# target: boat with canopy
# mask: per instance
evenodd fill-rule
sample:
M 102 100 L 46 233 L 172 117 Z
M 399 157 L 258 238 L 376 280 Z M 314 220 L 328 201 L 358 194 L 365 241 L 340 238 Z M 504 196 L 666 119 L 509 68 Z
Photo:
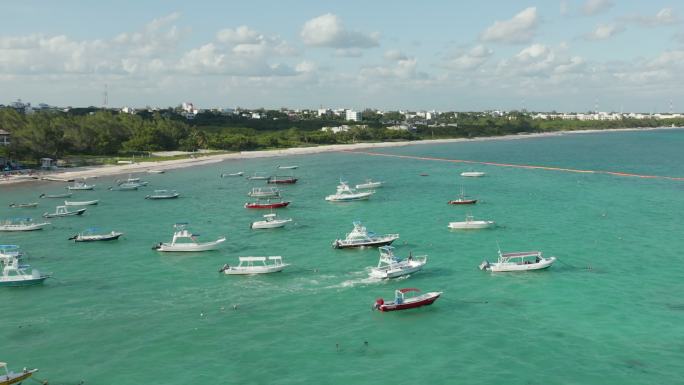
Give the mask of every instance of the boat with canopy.
M 114 231 L 107 233 L 99 233 L 100 230 L 97 228 L 89 228 L 67 239 L 77 242 L 86 242 L 105 241 L 109 241 L 116 240 L 125 233 Z
M 327 201 L 334 202 L 344 202 L 362 200 L 366 200 L 370 198 L 375 192 L 374 190 L 359 192 L 352 188 L 348 186 L 347 182 L 340 180 L 340 183 L 337 187 L 336 193 L 328 196 L 324 199 Z
M 332 242 L 332 248 L 344 248 L 367 247 L 382 246 L 389 245 L 399 238 L 399 234 L 389 234 L 379 235 L 367 230 L 367 228 L 359 221 L 354 221 L 353 224 L 354 227 L 352 231 L 346 235 L 345 239 L 338 239 Z
M 555 261 L 557 257 L 544 257 L 541 251 L 533 251 L 506 253 L 503 253 L 499 249 L 497 262 L 489 262 L 485 260 L 480 264 L 479 269 L 492 272 L 513 272 L 537 270 L 545 269 L 551 266 Z
M 421 270 L 427 262 L 427 255 L 417 256 L 413 256 L 411 252 L 408 257 L 404 259 L 397 258 L 394 254 L 394 247 L 390 246 L 383 246 L 379 248 L 380 256 L 377 267 L 371 268 L 370 275 L 371 278 L 378 278 L 382 279 L 395 278 L 410 274 Z
M 42 284 L 50 275 L 41 274 L 37 269 L 33 269 L 28 265 L 19 265 L 19 257 L 13 257 L 6 261 L 3 265 L 2 275 L 0 275 L 0 287 L 32 286 L 33 285 Z
M 151 194 L 146 196 L 145 199 L 153 200 L 174 199 L 178 198 L 181 195 L 175 190 L 153 190 L 155 191 Z
M 89 185 L 85 182 L 85 178 L 84 177 L 83 181 L 76 181 L 70 186 L 65 187 L 69 190 L 82 190 L 80 191 L 87 190 L 93 190 L 95 186 L 96 185 Z
M 267 229 L 284 227 L 288 223 L 293 220 L 290 218 L 278 218 L 275 213 L 270 213 L 263 216 L 265 220 L 257 221 L 253 222 L 250 227 L 253 229 Z
M 409 293 L 420 292 L 420 290 L 416 288 L 405 288 L 401 289 L 395 290 L 395 296 L 393 301 L 386 302 L 383 298 L 378 298 L 374 304 L 373 308 L 382 312 L 394 311 L 410 309 L 430 305 L 436 301 L 441 296 L 442 292 L 430 292 L 411 297 L 407 297 L 406 294 Z
M 0 373 L 0 385 L 19 385 L 25 380 L 30 378 L 39 369 L 30 369 L 24 368 L 21 372 L 17 373 L 13 372 L 8 369 L 7 363 L 3 362 L 0 362 L 0 369 L 4 370 L 4 374 Z
M 448 201 L 448 204 L 455 205 L 466 205 L 473 204 L 477 203 L 477 199 L 472 199 L 467 196 L 463 187 L 461 187 L 461 191 L 459 197 L 456 199 Z
M 451 229 L 465 230 L 472 229 L 483 229 L 492 227 L 495 225 L 495 221 L 481 220 L 475 220 L 473 216 L 469 214 L 465 216 L 465 221 L 459 222 L 450 222 L 448 226 Z
M 281 191 L 277 188 L 273 187 L 263 188 L 254 187 L 247 195 L 254 198 L 263 198 L 280 197 L 280 193 Z
M 66 217 L 69 216 L 79 216 L 83 214 L 87 209 L 85 208 L 78 209 L 74 211 L 69 211 L 67 207 L 68 206 L 57 206 L 55 212 L 53 213 L 44 213 L 43 216 L 45 218 Z
M 12 219 L 8 219 L 0 222 L 0 231 L 10 232 L 13 231 L 31 231 L 40 230 L 44 227 L 50 224 L 49 222 L 34 222 L 32 218 L 14 218 Z
M 218 271 L 228 275 L 239 275 L 260 274 L 264 274 L 280 272 L 290 264 L 283 263 L 281 256 L 270 256 L 266 257 L 260 256 L 255 257 L 253 256 L 248 256 L 246 257 L 239 257 L 239 264 L 236 266 L 231 266 L 226 264 Z
M 171 242 L 167 243 L 161 242 L 154 246 L 153 249 L 162 252 L 196 252 L 216 250 L 226 239 L 224 236 L 214 241 L 201 243 L 197 241 L 198 234 L 194 234 L 187 229 L 188 223 L 176 223 L 174 226 L 174 234 Z

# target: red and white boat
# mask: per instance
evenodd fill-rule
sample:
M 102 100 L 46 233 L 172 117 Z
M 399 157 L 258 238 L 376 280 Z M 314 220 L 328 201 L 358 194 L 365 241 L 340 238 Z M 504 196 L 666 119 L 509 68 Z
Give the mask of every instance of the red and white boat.
M 249 202 L 245 203 L 244 207 L 250 209 L 271 209 L 280 208 L 288 206 L 292 202 L 288 201 L 284 201 L 272 202 L 268 199 L 265 203 L 258 200 L 255 202 Z
M 448 201 L 448 204 L 455 205 L 460 205 L 475 204 L 477 201 L 477 199 L 470 199 L 466 196 L 463 188 L 462 187 L 460 196 L 457 199 Z
M 298 180 L 298 178 L 291 176 L 271 176 L 267 181 L 268 184 L 295 184 Z
M 411 292 L 420 292 L 420 290 L 415 288 L 403 288 L 395 291 L 395 296 L 394 301 L 386 302 L 381 298 L 377 299 L 374 305 L 374 309 L 384 312 L 410 309 L 430 305 L 434 302 L 441 296 L 442 292 L 431 292 L 408 298 L 406 298 L 405 294 Z

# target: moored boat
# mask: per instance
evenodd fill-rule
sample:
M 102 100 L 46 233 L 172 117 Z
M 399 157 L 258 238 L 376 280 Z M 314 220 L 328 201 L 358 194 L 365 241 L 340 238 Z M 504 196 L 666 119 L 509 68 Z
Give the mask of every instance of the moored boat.
M 69 211 L 66 206 L 57 206 L 55 212 L 53 213 L 44 213 L 43 216 L 45 218 L 66 217 L 69 216 L 80 216 L 88 209 L 84 208 L 73 211 Z
M 332 242 L 332 248 L 343 248 L 366 247 L 382 246 L 389 245 L 399 238 L 399 234 L 390 234 L 378 235 L 369 231 L 359 220 L 352 223 L 354 227 L 352 231 L 346 235 L 345 239 L 338 239 Z
M 4 374 L 0 374 L 0 385 L 19 385 L 25 380 L 31 377 L 39 369 L 30 369 L 24 368 L 21 372 L 17 373 L 9 370 L 5 362 L 0 362 L 0 368 L 4 370 Z
M 257 257 L 253 257 L 239 257 L 239 264 L 236 266 L 231 266 L 226 264 L 218 271 L 228 275 L 239 275 L 260 274 L 264 274 L 280 272 L 290 264 L 283 263 L 281 256 Z
M 542 252 L 538 251 L 503 253 L 499 250 L 497 262 L 489 262 L 485 259 L 479 266 L 480 269 L 492 272 L 514 272 L 546 269 L 551 266 L 555 261 L 557 257 L 543 257 Z
M 254 187 L 247 195 L 254 198 L 261 198 L 280 197 L 280 191 L 278 188 L 272 187 L 266 188 L 262 188 Z
M 325 200 L 333 202 L 343 202 L 369 199 L 375 192 L 374 190 L 359 192 L 349 187 L 347 183 L 341 180 L 340 183 L 337 187 L 336 193 L 325 197 Z
M 177 198 L 181 195 L 174 190 L 156 190 L 151 194 L 146 196 L 145 199 L 156 200 L 169 199 L 173 199 Z
M 287 165 L 289 166 L 278 165 L 277 168 L 280 169 L 296 169 L 300 166 L 296 165 Z
M 4 265 L 0 279 L 0 287 L 29 286 L 40 284 L 44 282 L 50 275 L 41 274 L 37 269 L 31 269 L 29 273 L 28 269 L 31 267 L 24 265 L 19 265 L 19 257 L 14 257 L 9 259 Z
M 99 200 L 91 200 L 89 201 L 64 201 L 65 206 L 80 206 L 97 205 L 99 202 Z
M 146 173 L 155 174 L 161 174 L 165 173 L 165 170 L 159 169 L 151 169 L 146 171 L 148 172 Z
M 464 230 L 471 229 L 483 229 L 492 227 L 495 225 L 495 221 L 479 220 L 475 220 L 472 215 L 466 215 L 465 221 L 459 222 L 450 222 L 448 226 L 451 229 L 460 229 Z
M 358 184 L 354 187 L 357 189 L 366 189 L 379 188 L 383 186 L 385 182 L 375 181 L 370 180 L 372 179 L 367 179 L 364 183 L 360 184 Z
M 299 179 L 293 176 L 271 176 L 267 181 L 268 184 L 295 184 L 298 180 Z
M 280 208 L 288 206 L 292 202 L 283 200 L 276 202 L 272 202 L 268 198 L 265 204 L 258 199 L 254 202 L 249 202 L 245 203 L 244 207 L 250 209 L 271 209 Z
M 453 200 L 448 201 L 448 204 L 455 205 L 462 205 L 473 204 L 477 203 L 477 199 L 472 199 L 466 196 L 463 188 L 461 188 L 461 192 L 458 198 Z
M 267 229 L 284 227 L 288 223 L 293 220 L 290 218 L 277 218 L 276 213 L 270 213 L 263 216 L 265 220 L 257 221 L 253 222 L 250 227 L 253 229 Z
M 460 175 L 464 177 L 482 177 L 486 175 L 486 173 L 484 172 L 472 171 L 468 171 L 470 172 L 462 172 Z
M 87 242 L 104 241 L 108 241 L 117 240 L 124 233 L 113 231 L 109 233 L 102 233 L 98 234 L 96 228 L 91 228 L 77 234 L 67 239 L 69 240 L 73 240 L 76 242 Z
M 14 219 L 10 219 L 0 222 L 0 231 L 10 232 L 11 231 L 32 231 L 39 230 L 46 226 L 50 224 L 49 222 L 43 222 L 39 223 L 35 222 L 30 218 L 16 218 Z
M 268 177 L 265 173 L 259 172 L 255 172 L 252 176 L 248 176 L 247 179 L 250 180 L 267 180 L 271 177 L 269 175 Z
M 427 262 L 427 256 L 414 256 L 410 253 L 406 259 L 400 259 L 394 255 L 392 246 L 383 246 L 379 248 L 380 256 L 377 267 L 371 268 L 370 275 L 371 278 L 380 278 L 382 279 L 395 278 L 416 272 L 422 269 Z
M 89 185 L 85 182 L 85 178 L 83 181 L 75 181 L 73 185 L 65 187 L 69 190 L 83 190 L 81 191 L 88 190 L 93 190 L 95 186 L 96 185 Z
M 68 193 L 52 194 L 44 194 L 44 193 L 39 196 L 39 198 L 58 198 L 56 199 L 63 198 L 68 198 L 72 196 L 73 194 L 69 192 Z
M 241 172 L 231 173 L 222 173 L 221 176 L 222 178 L 229 177 L 234 177 L 243 176 L 244 174 L 244 172 L 240 171 Z
M 137 183 L 123 183 L 113 187 L 115 186 L 109 187 L 110 192 L 111 191 L 131 191 L 138 190 L 138 188 L 142 186 L 141 185 Z
M 167 243 L 161 242 L 154 246 L 153 249 L 162 252 L 196 252 L 216 250 L 226 239 L 224 236 L 214 241 L 201 243 L 197 241 L 198 234 L 194 234 L 187 230 L 187 223 L 178 223 L 174 225 L 175 231 L 171 242 Z M 181 240 L 190 240 L 185 242 Z
M 395 291 L 395 297 L 393 301 L 387 302 L 381 298 L 377 299 L 373 307 L 375 309 L 383 312 L 403 310 L 426 306 L 430 305 L 436 301 L 441 296 L 442 292 L 430 292 L 416 296 L 407 298 L 405 294 L 412 292 L 420 292 L 420 290 L 415 288 L 403 288 Z
M 12 208 L 34 208 L 38 206 L 38 204 L 37 202 L 33 202 L 31 203 L 13 203 L 9 204 L 9 207 Z

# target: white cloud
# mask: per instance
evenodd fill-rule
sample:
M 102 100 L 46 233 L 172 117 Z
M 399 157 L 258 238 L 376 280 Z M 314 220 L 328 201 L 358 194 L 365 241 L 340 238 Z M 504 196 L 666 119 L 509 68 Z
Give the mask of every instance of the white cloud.
M 426 73 L 417 70 L 418 62 L 416 58 L 408 57 L 396 59 L 393 64 L 386 66 L 371 66 L 362 68 L 360 74 L 363 79 L 375 79 L 379 78 L 393 80 L 423 80 L 429 78 Z
M 680 22 L 679 16 L 677 16 L 672 8 L 664 8 L 659 10 L 656 15 L 652 16 L 634 15 L 623 18 L 626 22 L 632 22 L 645 27 L 654 27 L 670 25 L 675 24 Z
M 363 56 L 363 50 L 358 48 L 339 48 L 334 51 L 334 56 L 338 57 L 355 58 Z
M 523 43 L 531 41 L 535 34 L 536 28 L 538 24 L 538 20 L 536 7 L 529 7 L 520 12 L 510 19 L 503 21 L 496 21 L 493 25 L 489 27 L 481 34 L 480 39 L 486 42 L 517 43 Z
M 234 29 L 229 28 L 220 30 L 216 35 L 217 41 L 222 43 L 237 44 L 257 44 L 264 40 L 264 36 L 244 25 Z
M 482 45 L 477 45 L 469 50 L 454 57 L 446 63 L 446 67 L 461 70 L 473 70 L 483 65 L 489 58 L 493 54 L 492 50 Z
M 582 5 L 580 9 L 582 14 L 589 16 L 597 14 L 605 11 L 609 9 L 615 4 L 610 0 L 586 0 Z
M 400 51 L 395 49 L 394 49 L 386 51 L 383 55 L 383 56 L 386 60 L 395 61 L 400 60 L 407 59 L 406 55 Z
M 623 31 L 624 31 L 624 27 L 620 25 L 614 24 L 599 24 L 593 31 L 585 35 L 585 40 L 604 40 L 609 38 Z
M 346 49 L 349 48 L 371 48 L 379 45 L 377 34 L 370 34 L 352 30 L 346 30 L 341 21 L 335 14 L 328 13 L 307 21 L 302 28 L 300 35 L 305 44 L 312 46 L 336 48 Z

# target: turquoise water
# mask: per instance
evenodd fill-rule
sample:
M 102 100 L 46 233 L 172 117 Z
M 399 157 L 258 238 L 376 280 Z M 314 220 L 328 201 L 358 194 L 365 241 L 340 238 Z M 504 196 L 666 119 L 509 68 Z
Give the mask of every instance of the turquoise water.
M 30 254 L 30 264 L 55 276 L 40 287 L 0 290 L 0 358 L 16 370 L 24 366 L 41 368 L 37 378 L 48 378 L 51 384 L 74 384 L 83 379 L 89 384 L 413 384 L 417 383 L 518 384 L 679 384 L 684 367 L 684 320 L 682 236 L 684 218 L 683 182 L 486 166 L 474 167 L 488 173 L 484 178 L 462 178 L 457 175 L 473 166 L 342 153 L 224 162 L 216 165 L 175 170 L 162 175 L 140 175 L 151 183 L 147 190 L 132 192 L 105 191 L 115 177 L 97 179 L 97 191 L 76 193 L 74 199 L 102 199 L 82 217 L 52 219 L 54 225 L 40 233 L 0 234 L 0 243 L 18 243 Z M 684 131 L 608 133 L 389 148 L 378 152 L 676 176 L 684 176 Z M 429 254 L 426 270 L 405 279 L 378 282 L 367 279 L 367 267 L 377 264 L 377 250 L 333 250 L 329 243 L 348 232 L 357 218 L 377 233 L 398 232 L 397 254 Z M 251 183 L 242 178 L 218 178 L 220 172 L 269 171 L 282 164 L 299 164 L 300 183 L 283 188 L 293 205 L 277 212 L 295 221 L 285 229 L 253 231 L 248 224 L 267 212 L 243 209 Z M 495 258 L 498 242 L 504 251 L 541 250 L 560 259 L 546 272 L 492 275 L 476 269 L 483 258 Z M 206 241 L 225 234 L 227 242 L 222 251 L 181 255 L 158 253 L 150 249 L 155 242 L 171 240 L 173 222 L 184 221 Z M 294 266 L 280 274 L 232 278 L 217 273 L 218 268 L 242 255 L 281 255 Z M 410 311 L 381 314 L 370 310 L 376 297 L 389 298 L 399 286 L 445 293 L 433 306 Z M 41 192 L 63 191 L 63 184 L 4 187 L 0 191 L 0 218 L 52 211 L 57 200 L 42 199 L 38 209 L 8 209 L 8 203 L 34 201 Z M 324 202 L 341 176 L 356 184 L 368 177 L 388 181 L 370 201 L 341 204 Z M 77 245 L 66 238 L 92 225 L 127 233 L 120 241 Z M 448 231 L 447 222 L 462 219 L 468 211 L 478 218 L 498 221 L 496 229 L 466 232 Z M 147 201 L 142 198 L 154 188 L 176 188 L 184 197 L 170 201 Z M 481 201 L 474 207 L 447 206 L 446 201 L 455 197 L 462 186 Z

